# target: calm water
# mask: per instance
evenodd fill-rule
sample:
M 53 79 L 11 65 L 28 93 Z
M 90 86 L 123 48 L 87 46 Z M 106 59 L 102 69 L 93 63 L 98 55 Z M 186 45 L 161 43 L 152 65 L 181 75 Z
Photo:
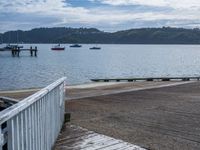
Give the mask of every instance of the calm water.
M 77 84 L 89 82 L 91 78 L 104 78 L 127 77 L 143 77 L 178 76 L 200 76 L 200 46 L 196 45 L 97 45 L 102 47 L 102 49 L 98 51 L 88 49 L 95 45 L 85 45 L 81 48 L 71 48 L 66 44 L 66 51 L 50 51 L 52 44 L 30 44 L 33 46 L 38 46 L 39 52 L 37 58 L 29 56 L 29 53 L 25 52 L 21 53 L 19 58 L 13 58 L 10 53 L 4 52 L 0 52 L 0 90 L 11 89 L 15 89 L 37 87 L 42 87 L 47 85 L 57 79 L 66 75 L 68 84 Z M 27 43 L 24 47 L 30 47 Z

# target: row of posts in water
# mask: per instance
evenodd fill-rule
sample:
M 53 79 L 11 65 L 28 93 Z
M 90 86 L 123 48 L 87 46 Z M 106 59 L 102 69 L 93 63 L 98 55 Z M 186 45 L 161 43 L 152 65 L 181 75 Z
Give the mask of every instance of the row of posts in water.
M 36 45 L 34 49 L 31 45 L 30 49 L 22 49 L 19 47 L 13 47 L 11 51 L 13 57 L 17 56 L 18 58 L 19 56 L 21 51 L 30 51 L 30 56 L 32 57 L 33 56 L 37 57 L 37 52 L 38 50 Z

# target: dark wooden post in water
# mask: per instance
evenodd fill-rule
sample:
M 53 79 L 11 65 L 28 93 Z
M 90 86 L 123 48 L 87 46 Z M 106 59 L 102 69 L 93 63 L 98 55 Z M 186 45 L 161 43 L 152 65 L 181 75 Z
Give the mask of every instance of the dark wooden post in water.
M 13 48 L 12 49 L 13 53 L 13 57 L 15 57 L 16 53 L 15 47 Z
M 13 57 L 18 56 L 19 58 L 20 48 L 18 47 L 13 47 L 11 50 L 12 55 Z
M 30 50 L 30 55 L 33 56 L 33 54 L 36 58 L 37 56 L 37 50 L 38 52 L 37 47 L 36 45 L 34 50 L 31 45 Z
M 14 49 L 12 49 L 11 51 L 13 58 L 14 56 Z
M 35 46 L 35 57 L 37 57 L 37 46 Z
M 19 58 L 20 48 L 19 47 L 16 48 L 17 55 Z
M 30 48 L 30 53 L 32 57 L 33 55 L 32 45 Z

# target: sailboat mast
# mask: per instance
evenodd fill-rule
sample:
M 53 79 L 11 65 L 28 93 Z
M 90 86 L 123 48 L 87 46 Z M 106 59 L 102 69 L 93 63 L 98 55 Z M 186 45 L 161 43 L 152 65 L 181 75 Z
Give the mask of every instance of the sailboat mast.
M 17 45 L 18 43 L 18 30 L 17 32 Z
M 8 42 L 10 46 L 11 33 L 10 31 L 9 33 Z
M 3 34 L 1 34 L 1 42 L 3 45 Z

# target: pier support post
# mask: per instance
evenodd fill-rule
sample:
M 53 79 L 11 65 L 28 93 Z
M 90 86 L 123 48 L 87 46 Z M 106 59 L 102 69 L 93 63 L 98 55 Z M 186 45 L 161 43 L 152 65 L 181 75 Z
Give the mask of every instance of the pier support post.
M 33 54 L 32 45 L 30 48 L 30 55 L 33 56 Z
M 13 57 L 15 57 L 17 54 L 17 48 L 15 47 L 13 48 L 12 48 L 11 52 Z
M 35 46 L 35 57 L 37 57 L 37 46 Z
M 11 51 L 13 58 L 14 56 L 14 49 L 12 49 Z
M 19 46 L 16 50 L 17 54 L 18 58 L 19 56 L 20 50 Z

